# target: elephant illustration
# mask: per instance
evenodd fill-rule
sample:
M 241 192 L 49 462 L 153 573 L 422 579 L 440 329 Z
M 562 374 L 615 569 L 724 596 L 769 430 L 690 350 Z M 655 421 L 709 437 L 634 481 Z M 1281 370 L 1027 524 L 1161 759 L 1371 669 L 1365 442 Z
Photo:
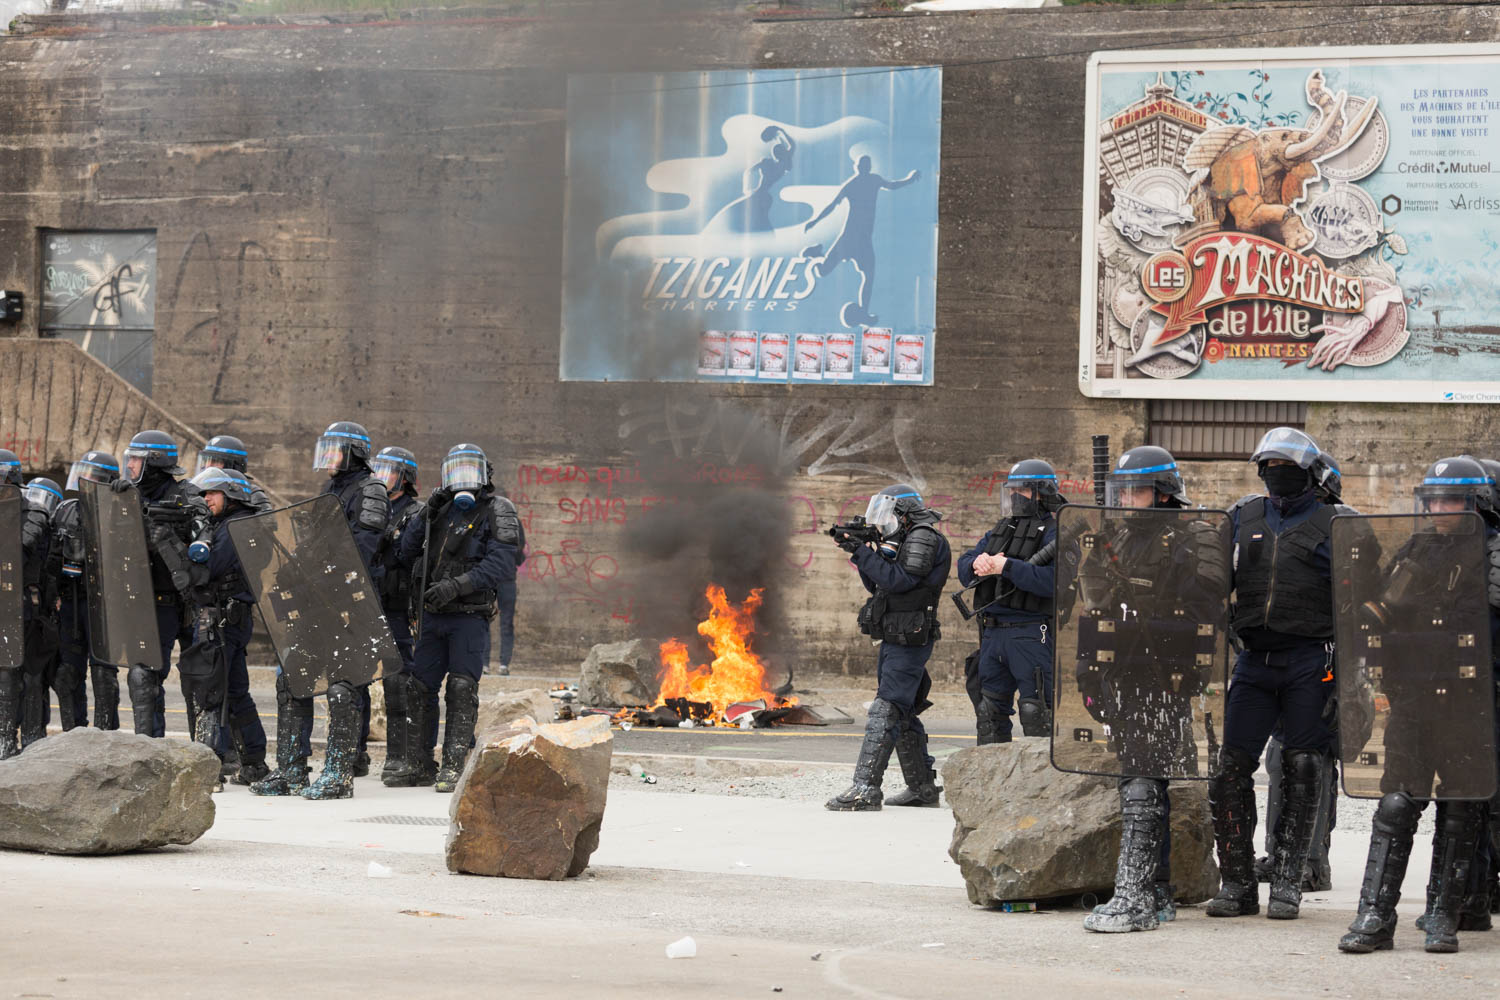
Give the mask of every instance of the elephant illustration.
M 1310 247 L 1316 237 L 1293 209 L 1304 196 L 1306 185 L 1320 176 L 1317 162 L 1344 149 L 1358 138 L 1376 111 L 1376 97 L 1365 99 L 1352 118 L 1345 118 L 1346 92 L 1330 93 L 1320 70 L 1313 70 L 1306 82 L 1307 101 L 1318 110 L 1314 128 L 1271 128 L 1257 132 L 1241 124 L 1213 129 L 1199 135 L 1185 153 L 1183 163 L 1193 186 L 1189 199 L 1195 218 L 1192 237 L 1218 229 L 1263 235 L 1297 251 Z

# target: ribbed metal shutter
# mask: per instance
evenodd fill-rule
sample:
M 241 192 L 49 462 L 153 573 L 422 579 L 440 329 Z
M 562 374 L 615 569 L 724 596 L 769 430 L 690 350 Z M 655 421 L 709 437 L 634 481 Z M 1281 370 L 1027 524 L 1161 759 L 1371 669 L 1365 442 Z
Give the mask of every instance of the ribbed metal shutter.
M 1302 402 L 1199 400 L 1148 400 L 1148 443 L 1168 448 L 1178 460 L 1246 460 L 1266 430 L 1276 426 L 1305 427 L 1307 404 Z

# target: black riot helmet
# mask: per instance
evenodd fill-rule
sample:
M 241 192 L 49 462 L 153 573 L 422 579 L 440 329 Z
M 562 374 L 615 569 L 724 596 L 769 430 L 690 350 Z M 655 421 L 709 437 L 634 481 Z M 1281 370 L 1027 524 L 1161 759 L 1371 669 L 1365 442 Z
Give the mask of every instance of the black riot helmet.
M 1495 516 L 1494 497 L 1495 481 L 1481 462 L 1472 456 L 1460 455 L 1440 459 L 1429 466 L 1420 484 L 1414 488 L 1414 508 L 1417 513 L 1438 513 L 1465 510 L 1476 511 L 1489 520 Z
M 125 466 L 124 477 L 135 483 L 140 483 L 150 469 L 158 469 L 168 476 L 179 476 L 185 471 L 178 463 L 178 445 L 170 435 L 161 430 L 146 430 L 137 434 L 132 438 L 124 452 Z
M 119 461 L 110 453 L 98 450 L 90 450 L 72 464 L 65 487 L 70 491 L 78 491 L 83 480 L 107 484 L 120 477 Z
M 1483 458 L 1479 460 L 1496 484 L 1492 492 L 1492 504 L 1498 513 L 1500 510 L 1500 460 Z
M 396 446 L 388 446 L 381 449 L 371 462 L 372 474 L 386 486 L 388 493 L 400 491 L 414 495 L 417 489 L 418 463 L 414 454 L 407 449 Z
M 20 460 L 14 452 L 6 449 L 0 449 L 0 485 L 15 485 L 19 486 L 23 484 L 23 479 Z
M 53 480 L 42 477 L 32 478 L 24 491 L 24 498 L 33 507 L 44 511 L 49 519 L 64 497 L 63 492 Z
M 902 529 L 913 515 L 924 510 L 925 506 L 919 491 L 906 483 L 897 483 L 886 487 L 870 497 L 864 516 L 867 523 L 878 528 L 885 537 L 893 536 Z
M 1067 500 L 1059 493 L 1055 470 L 1051 464 L 1041 459 L 1027 459 L 1014 464 L 1009 471 L 1004 487 L 1001 517 L 1034 517 L 1061 507 Z
M 371 451 L 369 434 L 362 425 L 347 421 L 338 421 L 331 424 L 317 440 L 315 452 L 314 471 L 340 472 L 368 465 Z
M 213 467 L 236 470 L 243 473 L 248 471 L 248 452 L 243 441 L 237 437 L 225 434 L 212 437 L 198 454 L 195 476 L 206 468 Z
M 201 471 L 190 480 L 200 493 L 219 492 L 223 493 L 227 499 L 247 506 L 251 504 L 252 486 L 244 473 L 238 470 L 211 466 Z
M 1163 503 L 1153 495 L 1150 506 L 1179 508 L 1189 506 L 1180 472 L 1172 454 L 1163 447 L 1146 445 L 1130 449 L 1121 454 L 1114 467 L 1106 475 L 1106 506 L 1124 506 L 1122 493 L 1146 485 L 1167 499 Z
M 484 452 L 477 444 L 461 443 L 452 447 L 444 459 L 441 472 L 443 488 L 451 490 L 460 491 L 476 490 L 490 484 L 492 468 Z
M 1340 470 L 1334 457 L 1325 451 L 1321 451 L 1313 470 L 1315 481 L 1315 492 L 1320 502 L 1327 504 L 1342 504 L 1342 484 Z

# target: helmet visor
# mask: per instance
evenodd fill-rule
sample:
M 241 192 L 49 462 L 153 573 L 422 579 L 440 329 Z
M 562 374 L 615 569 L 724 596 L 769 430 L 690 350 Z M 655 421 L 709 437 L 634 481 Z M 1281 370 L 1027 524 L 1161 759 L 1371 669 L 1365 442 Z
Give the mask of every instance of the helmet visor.
M 42 509 L 50 516 L 54 511 L 63 498 L 60 492 L 42 483 L 33 482 L 24 489 L 24 497 L 31 505 Z
M 442 484 L 444 488 L 455 489 L 476 489 L 484 485 L 487 480 L 486 458 L 479 452 L 465 451 L 448 455 L 443 461 L 442 470 Z
M 1007 482 L 1003 489 L 1001 505 L 1001 517 L 1034 517 L 1040 515 L 1041 509 L 1039 487 L 1033 482 L 1021 480 Z
M 876 527 L 884 535 L 892 535 L 899 527 L 895 508 L 898 497 L 892 494 L 882 493 L 871 497 L 867 505 L 864 518 L 867 523 Z
M 195 480 L 197 475 L 206 469 L 213 468 L 224 468 L 226 463 L 223 456 L 204 452 L 200 452 L 197 459 L 194 475 Z
M 70 491 L 78 491 L 82 481 L 89 481 L 106 484 L 118 477 L 119 473 L 119 467 L 80 459 L 74 462 L 71 467 L 65 488 Z
M 324 434 L 317 440 L 313 467 L 314 471 L 339 471 L 346 468 L 352 441 L 346 437 Z
M 1483 492 L 1487 499 L 1491 489 L 1491 481 L 1475 477 L 1455 477 L 1451 478 L 1429 477 L 1414 489 L 1414 511 L 1419 514 L 1432 513 L 1448 513 L 1478 510 L 1479 493 Z
M 1263 436 L 1252 455 L 1250 460 L 1257 463 L 1271 459 L 1282 459 L 1292 462 L 1304 470 L 1311 469 L 1318 460 L 1321 450 L 1317 443 L 1306 433 L 1289 427 L 1278 427 L 1269 431 Z
M 402 465 L 392 459 L 376 458 L 371 463 L 372 473 L 375 478 L 384 484 L 388 492 L 393 492 L 398 489 L 402 481 Z
M 1108 475 L 1106 479 L 1105 498 L 1105 506 L 1112 507 L 1146 508 L 1155 506 L 1157 501 L 1157 473 L 1139 470 L 1129 473 Z
M 227 495 L 231 492 L 239 493 L 232 488 L 237 482 L 222 469 L 217 467 L 209 467 L 195 475 L 190 482 L 201 492 L 221 492 Z

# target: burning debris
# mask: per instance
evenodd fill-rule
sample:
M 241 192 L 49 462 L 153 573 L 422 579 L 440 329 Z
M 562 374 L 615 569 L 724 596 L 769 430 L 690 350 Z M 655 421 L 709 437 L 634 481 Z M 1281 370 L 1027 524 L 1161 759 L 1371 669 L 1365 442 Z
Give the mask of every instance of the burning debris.
M 756 614 L 762 605 L 764 589 L 753 589 L 743 603 L 735 606 L 722 586 L 710 584 L 704 594 L 709 604 L 709 615 L 696 629 L 706 640 L 713 657 L 709 663 L 694 665 L 687 643 L 674 637 L 659 644 L 659 694 L 654 704 L 645 711 L 620 713 L 635 724 L 658 726 L 700 725 L 749 727 L 770 724 L 773 711 L 797 705 L 797 698 L 790 696 L 790 682 L 777 690 L 771 690 L 766 664 L 751 646 L 756 630 Z

